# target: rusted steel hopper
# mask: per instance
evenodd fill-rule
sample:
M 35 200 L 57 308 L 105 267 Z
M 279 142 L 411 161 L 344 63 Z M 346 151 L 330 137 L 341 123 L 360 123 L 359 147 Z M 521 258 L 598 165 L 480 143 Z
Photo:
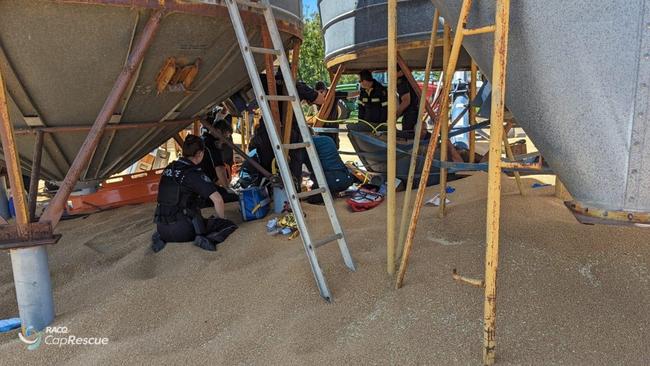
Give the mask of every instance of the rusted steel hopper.
M 122 170 L 174 135 L 188 124 L 165 124 L 143 129 L 115 129 L 110 126 L 133 123 L 189 120 L 247 87 L 249 81 L 227 10 L 222 1 L 143 0 L 4 0 L 0 2 L 0 68 L 5 78 L 9 99 L 10 118 L 17 133 L 18 146 L 23 170 L 27 173 L 31 168 L 31 158 L 36 135 L 25 130 L 47 127 L 87 127 L 45 134 L 42 162 L 42 177 L 52 180 L 62 180 L 86 136 L 88 127 L 93 123 L 150 15 L 162 7 L 166 12 L 140 67 L 119 104 L 88 167 L 81 175 L 81 181 L 99 180 Z M 294 39 L 301 38 L 301 0 L 270 0 L 287 48 Z M 245 10 L 243 14 L 252 41 L 261 45 L 260 28 L 264 16 Z M 262 56 L 257 61 L 260 66 L 264 65 Z

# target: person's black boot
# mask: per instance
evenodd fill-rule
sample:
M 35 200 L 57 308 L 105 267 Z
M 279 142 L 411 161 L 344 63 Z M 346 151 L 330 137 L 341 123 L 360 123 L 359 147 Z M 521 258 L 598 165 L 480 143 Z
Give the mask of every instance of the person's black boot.
M 153 233 L 152 238 L 152 242 L 151 246 L 152 250 L 156 253 L 160 251 L 166 246 L 166 242 L 164 241 L 160 238 L 160 235 L 157 231 Z
M 194 244 L 202 249 L 210 251 L 216 251 L 216 245 L 214 244 L 207 238 L 205 236 L 197 235 L 194 240 Z

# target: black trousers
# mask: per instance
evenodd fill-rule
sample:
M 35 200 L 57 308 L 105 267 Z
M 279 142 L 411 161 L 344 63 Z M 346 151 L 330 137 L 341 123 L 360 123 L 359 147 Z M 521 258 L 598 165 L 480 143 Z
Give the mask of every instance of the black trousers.
M 402 131 L 414 131 L 417 123 L 418 115 L 418 111 L 413 111 L 415 112 L 408 111 L 403 115 L 402 120 Z
M 232 221 L 226 219 L 216 218 L 205 219 L 201 217 L 194 219 L 198 221 L 194 223 L 188 216 L 171 224 L 157 224 L 157 230 L 161 239 L 165 242 L 189 242 L 193 241 L 197 235 L 207 235 L 216 232 L 225 231 L 229 231 L 237 227 Z M 196 230 L 197 226 L 201 227 L 200 231 L 205 231 L 201 233 Z

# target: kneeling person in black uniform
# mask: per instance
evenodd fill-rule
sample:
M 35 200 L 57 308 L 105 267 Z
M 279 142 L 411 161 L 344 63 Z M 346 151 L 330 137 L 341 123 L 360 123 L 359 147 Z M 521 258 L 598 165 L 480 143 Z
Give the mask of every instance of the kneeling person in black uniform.
M 234 223 L 224 218 L 224 202 L 215 185 L 200 168 L 200 164 L 204 156 L 204 144 L 200 137 L 192 135 L 188 135 L 183 144 L 182 152 L 183 156 L 166 167 L 161 176 L 157 200 L 158 204 L 156 209 L 154 221 L 157 225 L 157 230 L 152 237 L 152 249 L 157 252 L 163 249 L 167 242 L 185 242 L 194 241 L 194 244 L 205 250 L 216 251 L 216 245 L 224 240 L 238 228 Z M 212 201 L 216 214 L 215 218 L 203 219 L 200 209 L 201 201 L 208 199 Z

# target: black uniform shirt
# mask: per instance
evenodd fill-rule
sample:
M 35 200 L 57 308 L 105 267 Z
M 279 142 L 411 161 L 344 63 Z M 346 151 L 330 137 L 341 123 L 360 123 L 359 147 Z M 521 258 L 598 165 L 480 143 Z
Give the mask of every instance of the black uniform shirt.
M 416 118 L 418 113 L 419 105 L 419 99 L 415 91 L 411 86 L 405 76 L 403 76 L 397 79 L 397 91 L 401 104 L 401 98 L 408 93 L 410 94 L 410 103 L 406 110 L 402 113 L 403 116 L 415 114 Z
M 183 208 L 194 209 L 198 209 L 201 203 L 199 198 L 205 199 L 209 199 L 210 195 L 218 191 L 217 187 L 204 172 L 187 158 L 181 157 L 177 161 L 173 162 L 166 167 L 162 174 L 159 187 L 158 204 L 155 215 L 157 223 L 172 223 L 178 220 L 183 212 Z M 180 184 L 179 201 L 178 205 L 173 205 L 163 204 L 167 201 L 174 201 L 173 197 L 160 197 L 166 193 L 173 194 L 176 184 Z M 187 203 L 188 207 L 181 207 L 183 203 Z M 163 185 L 170 185 L 170 187 L 163 187 Z
M 203 171 L 213 182 L 217 180 L 217 177 L 215 169 L 216 167 L 225 165 L 223 159 L 222 150 L 217 147 L 217 139 L 208 133 L 201 135 L 205 145 L 204 157 L 201 163 L 201 168 Z
M 357 103 L 359 104 L 358 109 L 358 118 L 373 124 L 385 123 L 387 119 L 387 93 L 386 88 L 377 81 L 373 79 L 373 84 L 370 90 L 361 87 L 360 94 Z

